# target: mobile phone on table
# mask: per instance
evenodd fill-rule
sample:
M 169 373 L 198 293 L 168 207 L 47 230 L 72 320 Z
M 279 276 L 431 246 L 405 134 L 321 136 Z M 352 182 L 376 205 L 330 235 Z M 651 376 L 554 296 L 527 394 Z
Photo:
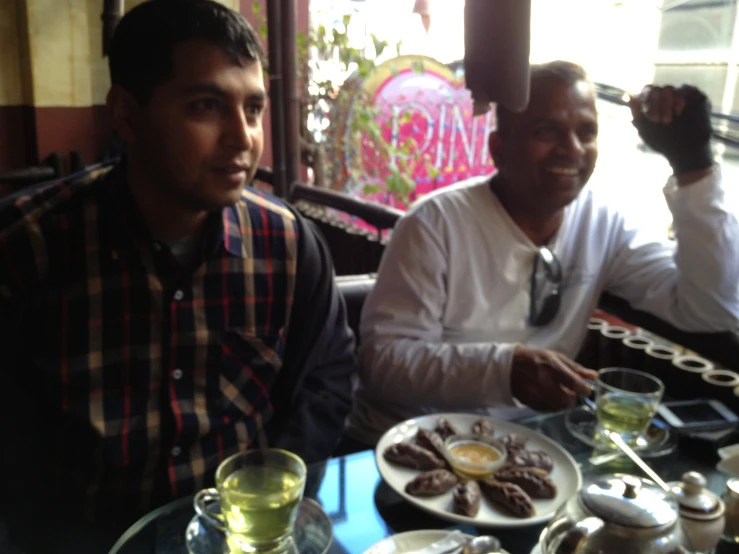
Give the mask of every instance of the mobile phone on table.
M 678 431 L 689 433 L 707 431 L 715 431 L 732 428 L 739 424 L 739 417 L 724 404 L 717 400 L 704 400 L 673 401 L 665 402 L 659 406 L 657 413 L 663 420 Z

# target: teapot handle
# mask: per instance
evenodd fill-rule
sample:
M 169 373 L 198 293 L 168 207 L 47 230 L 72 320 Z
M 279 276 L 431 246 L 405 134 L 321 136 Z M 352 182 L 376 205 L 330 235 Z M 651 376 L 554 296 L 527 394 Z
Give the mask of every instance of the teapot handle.
M 576 552 L 580 544 L 584 539 L 598 531 L 605 525 L 604 521 L 596 517 L 589 517 L 574 525 L 565 532 L 555 538 L 546 550 L 546 554 L 572 554 Z

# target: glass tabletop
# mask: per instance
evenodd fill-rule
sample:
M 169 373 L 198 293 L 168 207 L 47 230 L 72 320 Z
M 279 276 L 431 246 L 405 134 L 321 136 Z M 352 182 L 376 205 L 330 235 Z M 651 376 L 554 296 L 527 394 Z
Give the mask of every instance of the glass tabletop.
M 489 530 L 463 525 L 456 525 L 428 514 L 408 504 L 382 481 L 375 464 L 374 451 L 368 450 L 309 467 L 306 496 L 316 498 L 332 520 L 334 536 L 330 554 L 361 554 L 368 548 L 384 538 L 401 532 L 422 529 L 460 529 L 471 534 L 494 534 L 500 539 L 505 549 L 514 554 L 528 554 L 537 542 L 543 526 L 537 525 L 520 529 L 501 529 Z M 140 520 L 122 536 L 109 554 L 188 554 L 183 540 L 185 528 L 194 515 L 191 498 L 183 498 L 154 511 Z M 667 481 L 679 480 L 685 471 L 696 470 L 704 474 L 711 490 L 720 494 L 726 490 L 727 477 L 716 470 L 717 454 L 715 445 L 694 439 L 682 439 L 672 454 L 647 460 L 651 467 Z M 596 467 L 589 462 L 593 449 L 574 437 L 565 427 L 565 413 L 538 415 L 519 422 L 555 440 L 572 454 L 580 466 L 584 477 L 600 473 L 626 472 L 641 475 L 640 471 L 628 458 L 620 457 Z M 717 552 L 728 552 L 728 545 L 721 545 Z

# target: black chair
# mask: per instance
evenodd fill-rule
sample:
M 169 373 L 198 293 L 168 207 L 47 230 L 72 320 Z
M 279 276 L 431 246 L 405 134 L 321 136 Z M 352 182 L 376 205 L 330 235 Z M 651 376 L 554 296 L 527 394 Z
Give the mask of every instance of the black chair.
M 41 164 L 37 166 L 33 166 L 18 170 L 6 172 L 0 174 L 0 185 L 10 187 L 14 190 L 18 190 L 33 185 L 52 181 L 60 179 L 64 175 L 63 166 L 63 157 L 58 153 L 52 153 L 43 160 Z
M 360 337 L 359 330 L 362 309 L 365 301 L 375 282 L 375 276 L 370 274 L 358 275 L 338 276 L 336 280 L 339 290 L 346 302 L 348 323 L 354 334 L 358 345 Z

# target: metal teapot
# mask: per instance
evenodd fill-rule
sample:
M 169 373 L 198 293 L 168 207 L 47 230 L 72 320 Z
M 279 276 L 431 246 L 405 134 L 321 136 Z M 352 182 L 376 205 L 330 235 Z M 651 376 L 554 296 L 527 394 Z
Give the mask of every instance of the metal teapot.
M 562 505 L 541 535 L 540 544 L 542 554 L 689 554 L 689 546 L 680 524 L 677 501 L 651 481 L 634 476 L 622 474 L 595 476 L 585 484 L 580 492 Z

